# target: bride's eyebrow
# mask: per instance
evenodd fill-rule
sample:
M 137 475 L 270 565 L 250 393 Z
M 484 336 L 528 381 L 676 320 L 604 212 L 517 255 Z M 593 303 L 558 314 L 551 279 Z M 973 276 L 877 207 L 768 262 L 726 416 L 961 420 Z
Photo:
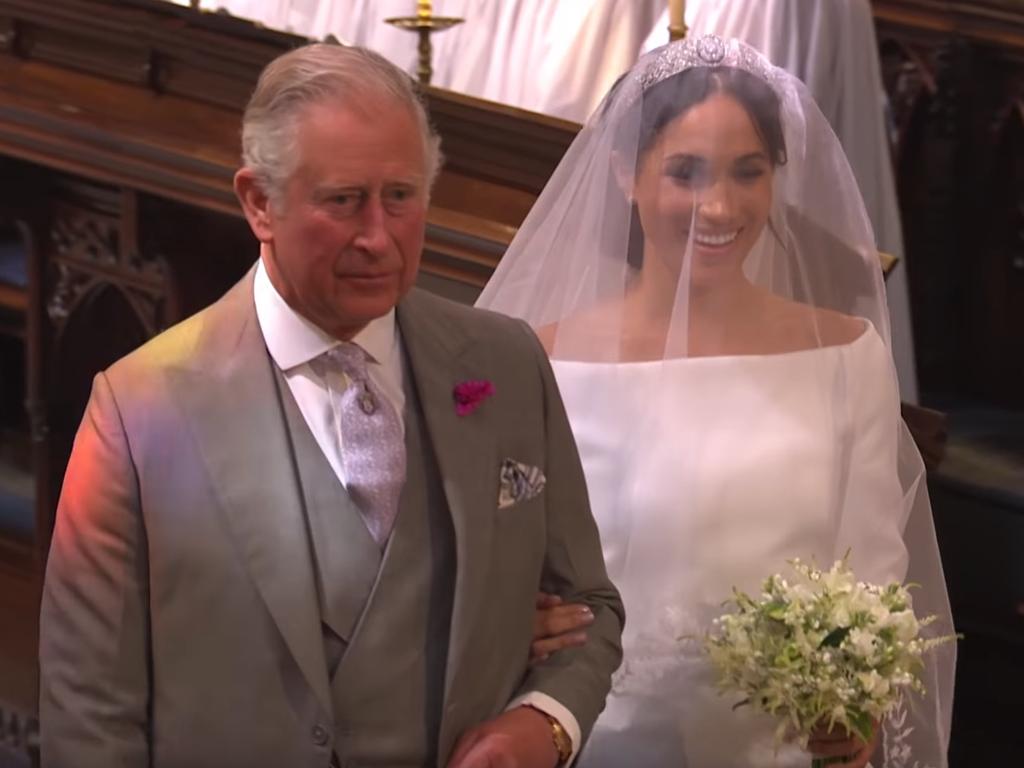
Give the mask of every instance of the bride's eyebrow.
M 663 161 L 666 164 L 675 164 L 685 162 L 698 164 L 705 164 L 709 161 L 705 156 L 697 154 L 687 153 L 677 153 L 666 156 Z
M 766 153 L 762 151 L 758 151 L 743 155 L 736 159 L 737 164 L 753 161 L 759 161 L 768 162 L 769 159 Z
M 680 162 L 700 163 L 703 164 L 710 162 L 706 156 L 698 154 L 681 152 L 666 156 L 662 161 L 666 164 L 672 164 Z M 768 161 L 768 155 L 762 151 L 758 151 L 745 154 L 735 159 L 734 163 L 742 163 L 752 161 Z

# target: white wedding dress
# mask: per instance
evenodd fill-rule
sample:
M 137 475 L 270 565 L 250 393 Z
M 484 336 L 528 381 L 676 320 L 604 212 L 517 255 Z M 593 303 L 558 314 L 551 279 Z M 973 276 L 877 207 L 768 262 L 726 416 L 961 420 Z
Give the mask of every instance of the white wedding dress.
M 623 666 L 579 765 L 584 767 L 607 766 L 726 768 L 733 766 L 810 766 L 810 757 L 792 744 L 773 748 L 774 721 L 745 707 L 732 711 L 737 695 L 720 696 L 695 638 L 707 631 L 734 587 L 757 594 L 765 576 L 787 569 L 786 560 L 798 557 L 827 565 L 850 549 L 853 569 L 864 581 L 903 579 L 908 562 L 901 534 L 904 503 L 896 472 L 899 409 L 889 352 L 872 326 L 850 344 L 775 355 L 689 358 L 635 363 L 552 362 L 580 452 L 610 574 L 622 592 L 627 615 Z

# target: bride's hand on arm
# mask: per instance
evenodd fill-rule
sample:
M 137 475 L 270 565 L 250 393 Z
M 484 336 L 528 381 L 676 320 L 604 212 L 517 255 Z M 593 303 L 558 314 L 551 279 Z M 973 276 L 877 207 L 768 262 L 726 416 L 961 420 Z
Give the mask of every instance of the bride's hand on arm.
M 583 604 L 573 603 L 563 603 L 562 599 L 556 595 L 540 592 L 537 596 L 529 663 L 534 664 L 545 660 L 553 653 L 565 648 L 583 646 L 588 638 L 584 629 L 593 622 L 594 617 L 589 607 Z
M 868 744 L 856 736 L 848 734 L 842 730 L 831 732 L 821 729 L 812 734 L 808 744 L 808 751 L 816 758 L 832 758 L 825 763 L 830 768 L 865 768 L 878 744 L 881 726 L 876 722 L 873 729 L 873 737 Z

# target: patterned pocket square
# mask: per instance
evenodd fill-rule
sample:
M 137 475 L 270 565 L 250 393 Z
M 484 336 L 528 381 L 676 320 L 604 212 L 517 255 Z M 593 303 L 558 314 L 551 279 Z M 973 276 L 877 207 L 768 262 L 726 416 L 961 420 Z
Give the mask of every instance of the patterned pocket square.
M 509 459 L 505 459 L 501 466 L 498 502 L 498 509 L 504 509 L 537 496 L 544 488 L 546 479 L 542 471 L 537 467 L 528 465 Z

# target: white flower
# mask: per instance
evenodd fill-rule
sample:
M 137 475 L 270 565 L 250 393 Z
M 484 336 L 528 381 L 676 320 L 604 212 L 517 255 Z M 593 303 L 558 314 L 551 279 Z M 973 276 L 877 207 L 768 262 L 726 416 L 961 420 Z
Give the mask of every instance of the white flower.
M 914 639 L 917 635 L 919 630 L 918 621 L 911 610 L 905 610 L 890 614 L 886 622 L 887 626 L 894 628 L 900 641 L 908 642 Z
M 830 617 L 832 624 L 839 627 L 847 627 L 851 625 L 852 621 L 849 609 L 846 604 L 839 604 L 834 606 Z
M 884 627 L 890 615 L 890 611 L 886 606 L 879 602 L 872 602 L 867 606 L 867 610 L 874 622 Z
M 859 628 L 853 628 L 847 638 L 846 643 L 848 648 L 861 658 L 867 659 L 871 657 L 876 649 L 877 639 L 872 633 Z
M 861 582 L 854 588 L 848 596 L 846 602 L 851 613 L 863 614 L 870 613 L 871 606 L 876 604 L 878 598 L 870 592 L 869 587 Z
M 882 676 L 873 668 L 869 673 L 859 673 L 858 677 L 865 692 L 874 698 L 880 698 L 886 695 L 890 689 L 890 685 L 889 680 Z
M 852 574 L 842 566 L 842 560 L 837 562 L 830 571 L 822 576 L 822 583 L 824 587 L 830 591 L 837 593 L 848 593 L 852 591 L 854 587 L 854 582 L 852 578 Z

